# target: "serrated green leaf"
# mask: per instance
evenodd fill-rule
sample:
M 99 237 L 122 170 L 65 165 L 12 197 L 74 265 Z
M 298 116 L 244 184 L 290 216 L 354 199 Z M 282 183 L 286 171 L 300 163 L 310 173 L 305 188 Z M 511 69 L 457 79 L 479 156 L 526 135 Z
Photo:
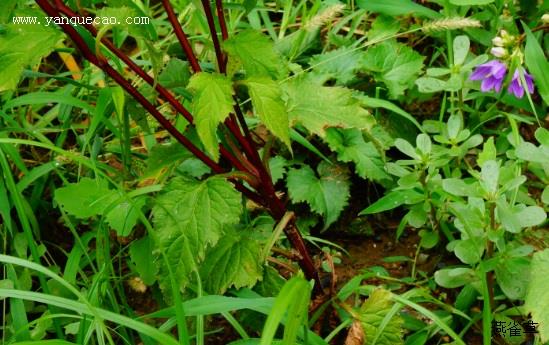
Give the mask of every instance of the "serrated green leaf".
M 358 316 L 364 331 L 365 345 L 370 344 L 373 339 L 376 335 L 385 317 L 391 310 L 394 304 L 391 298 L 392 292 L 379 288 L 374 290 L 360 308 Z M 403 339 L 403 319 L 399 316 L 395 314 L 385 326 L 382 332 L 377 339 L 376 344 L 383 345 L 393 345 L 404 344 Z
M 64 187 L 56 189 L 54 196 L 57 203 L 62 207 L 65 212 L 78 218 L 87 218 L 98 215 L 103 213 L 108 206 L 118 198 L 118 194 L 114 191 L 109 189 L 107 181 L 100 179 L 93 179 L 85 177 L 78 182 L 70 184 Z
M 245 81 L 255 110 L 264 125 L 291 150 L 291 145 L 289 131 L 289 124 L 288 115 L 282 97 L 282 92 L 279 84 L 271 79 L 266 77 L 251 77 Z
M 201 72 L 196 74 L 190 79 L 189 88 L 195 90 L 192 105 L 196 128 L 199 136 L 205 148 L 215 161 L 219 161 L 219 156 L 218 139 L 216 134 L 218 125 L 224 121 L 233 110 L 233 91 L 231 81 L 227 76 L 217 73 L 211 73 Z
M 353 97 L 351 90 L 340 87 L 328 87 L 317 85 L 307 80 L 300 79 L 287 82 L 284 86 L 287 96 L 287 107 L 290 120 L 290 125 L 293 127 L 296 123 L 300 123 L 311 132 L 324 138 L 326 128 L 332 127 L 365 129 L 368 130 L 374 125 L 375 121 L 372 115 L 361 106 L 359 101 Z
M 279 79 L 283 77 L 287 74 L 287 69 L 282 58 L 275 49 L 273 43 L 269 38 L 258 31 L 250 30 L 246 30 L 235 35 L 224 42 L 223 47 L 229 56 L 229 70 L 237 70 L 241 65 L 248 76 L 257 76 L 270 77 L 274 79 Z
M 347 172 L 343 167 L 335 165 L 331 166 L 322 161 L 318 167 L 319 177 L 317 177 L 312 169 L 308 166 L 298 169 L 289 169 L 287 177 L 287 186 L 290 197 L 294 203 L 303 202 L 307 202 L 313 211 L 324 217 L 324 229 L 336 221 L 343 209 L 346 205 L 350 194 L 349 189 L 350 185 Z
M 42 57 L 46 56 L 54 49 L 55 45 L 61 37 L 60 32 L 54 28 L 43 25 L 13 24 L 8 24 L 3 26 L 3 30 L 0 31 L 0 72 L 0 92 L 8 90 L 12 90 L 16 88 L 22 73 L 25 67 L 34 65 L 38 63 Z M 22 11 L 17 11 L 15 15 L 24 16 L 37 17 L 39 20 L 44 18 L 41 12 L 33 10 L 24 10 Z
M 549 309 L 549 289 L 547 289 L 547 278 L 549 275 L 549 248 L 534 254 L 531 263 L 531 271 L 533 274 L 531 275 L 527 291 L 524 305 L 525 311 L 531 313 L 533 321 L 538 323 L 538 330 L 540 333 L 541 342 L 544 343 L 549 341 L 549 313 L 547 312 Z
M 204 258 L 205 252 L 208 246 L 215 245 L 222 234 L 224 226 L 238 223 L 242 208 L 240 195 L 229 182 L 220 177 L 211 177 L 200 182 L 189 178 L 179 177 L 173 179 L 166 188 L 165 193 L 159 196 L 153 209 L 153 220 L 155 228 L 155 241 L 156 245 L 155 260 L 159 268 L 159 279 L 161 287 L 166 290 L 170 285 L 170 270 L 174 275 L 177 283 L 181 286 L 185 286 L 189 275 Z
M 424 57 L 408 46 L 397 42 L 394 39 L 389 41 L 385 41 L 368 49 L 365 54 L 361 62 L 363 68 L 373 73 L 375 78 L 380 81 L 384 82 L 389 90 L 390 96 L 393 98 L 403 95 L 405 90 L 411 87 L 422 69 Z
M 377 149 L 373 143 L 364 141 L 361 131 L 357 129 L 343 129 L 329 128 L 325 140 L 333 151 L 337 152 L 339 160 L 345 162 L 354 162 L 356 166 L 356 170 L 359 176 L 363 178 L 378 181 L 390 178 L 385 170 L 383 161 Z
M 223 239 L 207 252 L 206 258 L 200 268 L 201 276 L 204 281 L 204 286 L 207 291 L 213 294 L 223 294 L 228 288 L 232 286 L 236 288 L 247 287 L 252 287 L 256 282 L 262 278 L 263 270 L 263 263 L 259 261 L 261 257 L 261 247 L 259 243 L 244 232 L 237 232 L 237 229 L 226 229 Z
M 360 59 L 362 52 L 353 47 L 342 47 L 340 48 L 326 53 L 315 55 L 310 59 L 309 64 L 312 68 L 313 73 L 317 74 L 324 80 L 336 79 L 336 85 L 343 85 L 349 82 L 355 77 L 355 73 L 360 67 Z
M 191 75 L 188 62 L 176 58 L 172 58 L 164 68 L 158 77 L 158 82 L 164 86 L 179 94 L 183 94 L 188 83 Z
M 269 168 L 271 175 L 271 176 L 273 183 L 275 183 L 279 180 L 283 178 L 283 177 L 286 172 L 286 166 L 288 163 L 284 157 L 280 156 L 274 156 L 276 157 L 272 157 L 269 161 Z

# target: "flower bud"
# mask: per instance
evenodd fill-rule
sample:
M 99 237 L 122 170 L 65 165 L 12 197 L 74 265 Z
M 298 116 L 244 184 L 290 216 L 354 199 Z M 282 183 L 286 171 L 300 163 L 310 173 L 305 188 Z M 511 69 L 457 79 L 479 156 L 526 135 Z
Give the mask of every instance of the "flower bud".
M 504 45 L 504 41 L 501 37 L 497 36 L 492 39 L 492 44 L 497 47 L 502 47 Z
M 547 14 L 542 15 L 541 20 L 544 24 L 549 24 L 549 13 L 545 13 Z
M 506 49 L 502 47 L 493 47 L 490 52 L 492 52 L 490 53 L 496 57 L 501 58 L 502 58 L 507 56 L 508 54 Z

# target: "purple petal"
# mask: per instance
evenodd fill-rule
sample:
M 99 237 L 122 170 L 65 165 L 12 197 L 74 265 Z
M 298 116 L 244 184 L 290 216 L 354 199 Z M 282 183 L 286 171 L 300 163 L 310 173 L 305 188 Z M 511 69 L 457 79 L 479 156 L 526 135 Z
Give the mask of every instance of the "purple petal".
M 494 87 L 496 92 L 500 92 L 502 88 L 503 83 L 503 79 L 494 79 Z
M 469 79 L 472 80 L 481 80 L 485 78 L 490 72 L 491 68 L 487 66 L 479 65 L 473 72 L 470 76 Z
M 524 72 L 525 79 L 527 86 L 528 91 L 531 95 L 534 91 L 533 77 L 529 74 L 526 72 Z
M 486 92 L 491 91 L 491 90 L 494 86 L 496 78 L 495 80 L 493 77 L 489 77 L 489 78 L 484 79 L 481 84 L 481 90 L 482 92 Z
M 498 65 L 493 67 L 491 71 L 491 74 L 498 79 L 503 79 L 506 73 L 506 65 L 501 63 L 501 64 Z
M 518 98 L 522 98 L 524 94 L 524 89 L 520 83 L 519 79 L 518 78 L 518 73 L 519 72 L 515 71 L 513 78 L 508 88 L 508 92 L 512 93 L 513 94 Z

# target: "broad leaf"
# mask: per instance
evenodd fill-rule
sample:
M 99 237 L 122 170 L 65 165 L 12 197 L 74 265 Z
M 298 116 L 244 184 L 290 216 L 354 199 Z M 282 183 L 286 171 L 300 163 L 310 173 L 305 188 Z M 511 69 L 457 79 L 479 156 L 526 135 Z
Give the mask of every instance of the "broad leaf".
M 231 286 L 237 288 L 253 286 L 256 282 L 262 278 L 263 272 L 263 264 L 259 261 L 261 257 L 261 249 L 260 244 L 247 233 L 237 229 L 227 229 L 222 240 L 218 242 L 216 246 L 212 248 L 208 251 L 205 259 L 200 268 L 201 276 L 204 281 L 204 286 L 207 291 L 213 294 L 222 294 Z
M 549 69 L 549 63 L 544 53 L 543 49 L 538 42 L 536 38 L 529 28 L 525 25 L 523 25 L 526 35 L 525 58 L 525 62 L 531 74 L 533 75 L 535 84 L 546 105 L 549 104 L 549 77 L 547 73 Z
M 459 267 L 461 268 L 454 268 L 442 269 L 435 272 L 434 277 L 437 284 L 443 287 L 448 288 L 456 288 L 478 280 L 478 278 L 474 270 L 467 268 Z
M 248 87 L 248 89 L 255 111 L 259 116 L 263 124 L 289 148 L 291 149 L 289 130 L 289 124 L 288 115 L 282 97 L 282 93 L 278 83 L 269 78 L 263 77 L 253 77 L 246 80 L 245 83 Z
M 359 318 L 365 334 L 366 344 L 370 343 L 376 335 L 385 318 L 390 312 L 394 304 L 391 298 L 392 292 L 379 288 L 374 290 L 360 308 L 359 314 Z M 404 344 L 402 337 L 403 335 L 403 321 L 400 316 L 394 315 L 385 326 L 378 338 L 376 344 L 383 345 L 393 345 Z
M 237 71 L 242 66 L 248 76 L 259 76 L 270 77 L 276 79 L 283 77 L 288 73 L 282 58 L 275 49 L 272 41 L 265 35 L 257 31 L 251 30 L 246 30 L 235 35 L 224 42 L 223 47 L 229 56 L 229 71 L 231 74 Z
M 123 200 L 118 203 L 111 209 L 107 212 L 106 219 L 107 223 L 116 231 L 118 236 L 126 237 L 130 235 L 138 221 L 141 209 L 145 204 L 145 198 L 137 198 L 132 200 Z
M 324 217 L 324 229 L 336 221 L 343 209 L 346 205 L 350 194 L 349 190 L 350 184 L 348 180 L 348 175 L 342 166 L 330 165 L 322 161 L 318 168 L 319 177 L 316 176 L 314 172 L 309 166 L 305 166 L 299 169 L 289 169 L 287 179 L 287 186 L 290 197 L 293 202 L 307 202 L 313 211 Z
M 64 211 L 78 218 L 87 218 L 102 214 L 108 206 L 118 198 L 117 193 L 113 190 L 109 189 L 107 181 L 100 179 L 93 179 L 85 177 L 78 182 L 70 184 L 64 187 L 56 189 L 55 194 L 55 201 L 62 207 Z
M 372 115 L 361 106 L 359 101 L 353 97 L 351 90 L 340 87 L 325 87 L 304 79 L 299 78 L 285 84 L 285 90 L 287 94 L 287 105 L 290 121 L 290 125 L 293 126 L 297 123 L 301 124 L 311 132 L 324 138 L 326 128 L 333 127 L 366 129 L 367 130 L 371 129 L 375 121 Z
M 360 177 L 377 181 L 391 179 L 384 169 L 384 163 L 375 145 L 371 142 L 365 142 L 360 130 L 354 129 L 338 129 L 332 128 L 327 131 L 325 140 L 333 151 L 337 152 L 339 160 L 345 162 L 354 162 L 356 165 L 356 171 Z
M 201 72 L 192 77 L 189 84 L 189 88 L 195 90 L 192 105 L 193 113 L 198 134 L 208 153 L 213 157 L 215 161 L 219 160 L 218 138 L 216 134 L 218 125 L 224 121 L 233 110 L 233 91 L 230 79 L 223 75 L 216 73 L 209 73 Z
M 16 88 L 24 68 L 38 64 L 41 58 L 48 55 L 52 50 L 61 37 L 60 32 L 54 28 L 43 25 L 17 24 L 6 24 L 0 31 L 0 72 L 0 92 L 8 90 L 12 90 Z M 41 13 L 30 10 L 16 12 L 17 16 L 29 16 L 42 18 Z
M 176 283 L 185 287 L 189 275 L 204 258 L 205 252 L 208 246 L 215 245 L 222 234 L 225 225 L 236 224 L 239 220 L 241 209 L 241 196 L 228 181 L 220 177 L 212 177 L 202 181 L 195 180 L 188 178 L 179 177 L 173 179 L 165 189 L 165 193 L 158 197 L 156 204 L 153 209 L 156 248 L 155 259 L 160 269 L 159 274 L 161 287 L 165 290 L 170 288 L 170 271 L 174 275 Z
M 502 290 L 509 299 L 513 300 L 524 299 L 529 282 L 531 278 L 530 259 L 523 257 L 515 257 L 513 258 L 506 258 L 499 261 L 495 268 L 496 279 Z M 532 273 L 537 274 L 537 271 Z
M 549 341 L 549 313 L 547 312 L 549 309 L 549 290 L 547 287 L 547 278 L 549 275 L 549 249 L 534 253 L 531 264 L 531 271 L 533 274 L 531 275 L 526 295 L 524 308 L 527 312 L 531 313 L 533 321 L 538 323 L 538 330 L 540 333 L 541 342 L 545 343 Z
M 153 254 L 153 242 L 149 235 L 138 240 L 131 243 L 129 249 L 130 258 L 135 265 L 138 273 L 143 281 L 144 284 L 149 285 L 153 284 L 156 279 L 155 276 L 157 268 L 154 262 L 151 258 Z
M 353 47 L 343 47 L 326 53 L 315 55 L 310 59 L 309 64 L 313 69 L 313 73 L 321 77 L 324 81 L 326 80 L 335 79 L 337 85 L 343 85 L 351 81 L 355 77 L 355 73 L 360 69 L 360 59 L 362 52 Z
M 367 50 L 361 63 L 363 68 L 373 73 L 376 79 L 385 83 L 389 90 L 391 97 L 394 98 L 403 95 L 405 90 L 411 87 L 422 69 L 424 57 L 408 46 L 397 42 L 394 40 L 390 40 L 379 44 L 372 47 Z

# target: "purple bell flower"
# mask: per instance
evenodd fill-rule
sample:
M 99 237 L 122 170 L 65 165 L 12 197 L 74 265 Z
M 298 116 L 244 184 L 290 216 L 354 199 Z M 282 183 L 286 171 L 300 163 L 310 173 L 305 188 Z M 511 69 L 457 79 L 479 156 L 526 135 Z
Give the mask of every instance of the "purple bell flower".
M 506 65 L 502 62 L 498 60 L 493 60 L 486 63 L 477 66 L 475 70 L 469 77 L 470 80 L 482 80 L 481 85 L 481 92 L 487 92 L 493 89 L 497 92 L 501 90 L 503 82 L 507 69 Z
M 512 80 L 508 87 L 507 91 L 515 95 L 519 99 L 524 96 L 524 87 L 521 82 L 519 71 L 519 68 L 517 68 L 514 73 Z M 526 88 L 531 95 L 534 91 L 533 77 L 529 74 L 523 69 L 522 69 L 526 83 Z

